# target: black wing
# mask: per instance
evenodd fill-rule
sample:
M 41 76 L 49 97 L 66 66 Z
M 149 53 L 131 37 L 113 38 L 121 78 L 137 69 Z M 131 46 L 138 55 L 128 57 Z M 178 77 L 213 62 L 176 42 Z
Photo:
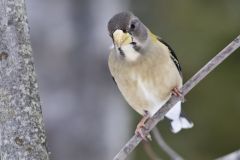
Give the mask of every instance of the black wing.
M 181 76 L 182 76 L 182 70 L 178 59 L 174 51 L 169 45 L 170 44 L 168 44 L 164 41 L 162 39 L 158 38 L 158 40 L 166 46 L 167 46 L 169 50 L 171 55 L 170 56 L 172 60 L 177 68 Z

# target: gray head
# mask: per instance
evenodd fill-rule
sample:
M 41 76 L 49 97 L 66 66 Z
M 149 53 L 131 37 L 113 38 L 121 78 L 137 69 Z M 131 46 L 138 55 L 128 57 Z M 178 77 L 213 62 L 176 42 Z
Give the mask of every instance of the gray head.
M 131 36 L 133 42 L 131 43 L 141 43 L 137 45 L 141 45 L 142 44 L 147 40 L 148 34 L 147 29 L 143 23 L 135 16 L 130 12 L 120 12 L 112 17 L 108 23 L 108 28 L 109 34 L 113 40 L 114 42 L 114 37 L 113 35 L 116 30 L 120 30 L 124 32 L 125 33 L 129 33 Z

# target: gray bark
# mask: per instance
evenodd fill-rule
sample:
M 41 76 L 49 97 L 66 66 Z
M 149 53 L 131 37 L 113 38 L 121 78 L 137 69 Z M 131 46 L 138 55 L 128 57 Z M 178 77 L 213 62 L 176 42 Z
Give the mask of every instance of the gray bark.
M 46 147 L 46 138 L 43 123 L 40 101 L 38 93 L 38 87 L 35 74 L 30 41 L 25 4 L 25 0 L 0 0 L 0 133 L 0 155 L 1 160 L 15 160 L 19 159 L 34 160 L 47 160 L 49 159 Z

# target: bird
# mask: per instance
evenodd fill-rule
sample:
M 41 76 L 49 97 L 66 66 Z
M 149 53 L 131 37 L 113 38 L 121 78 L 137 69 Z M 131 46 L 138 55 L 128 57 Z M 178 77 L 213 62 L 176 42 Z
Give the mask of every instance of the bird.
M 145 123 L 169 100 L 172 95 L 178 96 L 182 98 L 182 93 L 180 90 L 183 84 L 182 71 L 180 64 L 176 55 L 172 48 L 161 38 L 152 33 L 141 21 L 140 19 L 131 12 L 126 11 L 115 14 L 110 20 L 107 25 L 108 31 L 113 43 L 113 47 L 110 49 L 110 53 L 108 59 L 108 64 L 110 72 L 122 95 L 128 104 L 137 112 L 142 116 L 142 118 L 136 127 L 135 134 L 139 135 L 143 138 L 145 138 L 142 130 L 145 126 Z M 193 128 L 193 122 L 187 118 L 185 114 L 181 110 L 181 100 L 177 104 L 166 113 L 165 117 L 170 120 L 171 130 L 173 133 L 177 133 L 182 129 Z

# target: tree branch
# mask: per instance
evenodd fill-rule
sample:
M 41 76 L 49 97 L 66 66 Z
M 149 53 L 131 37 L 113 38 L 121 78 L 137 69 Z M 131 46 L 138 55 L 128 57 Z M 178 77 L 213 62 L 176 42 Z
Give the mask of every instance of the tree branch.
M 162 159 L 158 157 L 151 146 L 152 145 L 148 142 L 143 141 L 143 146 L 144 150 L 150 159 L 151 160 L 162 160 Z
M 161 147 L 164 152 L 173 160 L 183 160 L 183 158 L 168 145 L 164 140 L 159 131 L 155 126 L 152 131 L 155 139 L 156 139 L 157 144 Z
M 222 157 L 215 159 L 218 160 L 240 160 L 240 150 L 238 150 Z
M 240 45 L 240 35 L 221 51 L 203 67 L 190 79 L 186 82 L 182 88 L 183 96 L 184 96 L 194 87 L 204 78 L 215 68 L 222 62 L 237 49 Z M 147 135 L 156 125 L 160 120 L 164 118 L 165 114 L 179 101 L 180 101 L 180 97 L 172 96 L 164 106 L 159 109 L 157 113 L 156 113 L 147 121 L 146 125 L 146 129 L 143 129 L 144 136 L 145 135 Z M 142 140 L 142 138 L 136 135 L 134 135 L 123 147 L 117 154 L 114 158 L 114 160 L 124 160 L 135 148 Z

